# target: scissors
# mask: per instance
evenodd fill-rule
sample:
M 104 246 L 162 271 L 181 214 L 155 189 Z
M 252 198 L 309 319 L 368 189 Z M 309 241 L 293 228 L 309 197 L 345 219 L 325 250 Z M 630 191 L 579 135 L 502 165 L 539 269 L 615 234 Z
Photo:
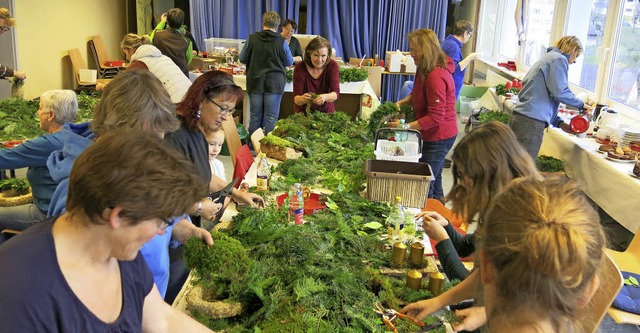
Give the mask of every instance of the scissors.
M 240 180 L 240 178 L 236 178 L 228 184 L 221 190 L 219 196 L 212 200 L 215 204 L 216 203 L 220 200 L 221 197 L 225 197 L 229 196 L 232 192 L 235 184 Z
M 441 326 L 443 322 L 439 322 L 425 326 L 424 322 L 410 316 L 401 313 L 393 309 L 389 309 L 384 307 L 379 301 L 374 303 L 373 311 L 382 316 L 382 320 L 385 325 L 394 332 L 397 333 L 397 331 L 393 322 L 398 318 L 410 320 L 412 322 L 416 325 L 420 327 L 420 332 L 425 332 Z

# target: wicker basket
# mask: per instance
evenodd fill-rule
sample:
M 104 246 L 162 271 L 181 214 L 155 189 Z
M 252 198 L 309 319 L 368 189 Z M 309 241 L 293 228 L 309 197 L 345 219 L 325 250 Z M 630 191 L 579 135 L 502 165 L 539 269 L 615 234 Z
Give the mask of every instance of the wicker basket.
M 430 184 L 433 178 L 431 167 L 426 163 L 419 163 L 379 160 L 366 160 L 364 167 L 364 172 L 367 177 L 367 196 L 370 201 L 387 202 L 392 202 L 395 196 L 401 196 L 402 200 L 402 205 L 407 207 L 422 208 L 425 206 Z
M 29 192 L 23 195 L 15 196 L 8 196 L 6 192 L 0 192 L 0 207 L 6 207 L 17 206 L 27 204 L 33 202 L 33 197 L 31 192 L 31 188 L 29 188 Z

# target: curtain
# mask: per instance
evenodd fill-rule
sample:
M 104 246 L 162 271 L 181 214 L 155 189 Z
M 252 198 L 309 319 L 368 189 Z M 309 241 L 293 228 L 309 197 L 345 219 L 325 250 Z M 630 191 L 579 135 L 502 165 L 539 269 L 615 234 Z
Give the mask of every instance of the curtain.
M 222 38 L 245 39 L 252 33 L 256 32 L 262 29 L 261 21 L 263 12 L 272 10 L 278 12 L 282 21 L 288 18 L 298 21 L 300 0 L 190 0 L 190 10 L 192 26 L 192 33 L 201 50 L 206 49 L 203 40 L 206 38 Z
M 364 56 L 372 59 L 376 53 L 383 60 L 387 51 L 393 51 L 397 50 L 408 51 L 408 43 L 406 36 L 410 31 L 420 28 L 428 28 L 433 30 L 442 41 L 445 36 L 446 20 L 448 5 L 448 0 L 392 0 L 382 1 L 360 0 L 308 0 L 307 11 L 307 33 L 321 35 L 329 39 L 337 54 L 348 61 L 349 57 L 355 57 L 360 58 Z M 411 76 L 391 75 L 384 75 L 382 90 L 382 100 L 396 101 L 402 85 L 405 80 L 412 79 Z

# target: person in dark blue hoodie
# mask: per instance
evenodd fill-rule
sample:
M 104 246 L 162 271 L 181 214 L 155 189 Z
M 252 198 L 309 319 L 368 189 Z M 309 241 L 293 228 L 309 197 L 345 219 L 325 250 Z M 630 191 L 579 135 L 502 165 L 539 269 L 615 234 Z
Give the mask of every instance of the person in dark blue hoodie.
M 24 230 L 31 224 L 45 220 L 51 197 L 58 183 L 53 181 L 46 165 L 47 159 L 51 153 L 63 147 L 62 132 L 63 126 L 70 126 L 76 116 L 78 108 L 77 96 L 72 90 L 51 90 L 40 95 L 39 108 L 36 113 L 39 121 L 39 126 L 46 134 L 25 142 L 12 149 L 0 149 L 0 170 L 15 169 L 28 167 L 27 178 L 31 186 L 34 203 L 10 207 L 0 207 L 0 229 L 10 228 L 16 230 Z
M 62 130 L 64 145 L 63 149 L 52 153 L 47 162 L 52 178 L 59 183 L 52 197 L 48 217 L 57 216 L 65 212 L 68 190 L 69 176 L 72 166 L 79 155 L 94 142 L 95 138 L 117 129 L 127 128 L 143 131 L 155 136 L 160 140 L 164 137 L 164 133 L 176 130 L 180 124 L 175 114 L 175 106 L 159 80 L 147 70 L 132 70 L 119 74 L 105 89 L 103 96 L 96 105 L 93 116 L 93 122 L 72 125 Z M 192 224 L 186 215 L 173 217 L 172 223 L 163 235 L 157 235 L 142 247 L 141 252 L 154 276 L 154 280 L 163 298 L 169 281 L 169 244 L 173 240 L 183 244 L 189 237 L 199 237 L 212 246 L 213 241 L 209 232 Z M 122 153 L 127 154 L 127 147 L 122 147 Z M 195 211 L 197 203 L 190 210 Z
M 250 35 L 241 52 L 239 58 L 240 62 L 246 64 L 247 70 L 247 90 L 250 101 L 250 114 L 249 135 L 259 128 L 263 128 L 265 135 L 273 130 L 279 117 L 281 99 L 284 92 L 286 66 L 291 66 L 293 62 L 292 54 L 286 41 L 276 30 L 281 21 L 280 16 L 275 12 L 269 11 L 263 14 L 262 23 L 263 30 Z

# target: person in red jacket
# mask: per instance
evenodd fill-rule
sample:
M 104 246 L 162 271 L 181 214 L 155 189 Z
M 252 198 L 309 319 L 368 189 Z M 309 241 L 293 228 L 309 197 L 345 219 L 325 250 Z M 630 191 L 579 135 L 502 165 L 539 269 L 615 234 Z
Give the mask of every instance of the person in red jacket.
M 411 94 L 397 102 L 398 107 L 405 104 L 412 105 L 415 115 L 415 121 L 409 123 L 410 128 L 421 132 L 423 142 L 421 162 L 427 162 L 431 167 L 435 180 L 430 187 L 428 197 L 443 201 L 444 193 L 441 174 L 444 165 L 445 157 L 455 142 L 458 131 L 457 124 L 457 115 L 454 107 L 456 100 L 456 90 L 452 75 L 455 69 L 453 61 L 442 50 L 436 34 L 430 29 L 423 28 L 409 32 L 408 37 L 411 54 L 417 66 L 417 71 L 414 86 Z

